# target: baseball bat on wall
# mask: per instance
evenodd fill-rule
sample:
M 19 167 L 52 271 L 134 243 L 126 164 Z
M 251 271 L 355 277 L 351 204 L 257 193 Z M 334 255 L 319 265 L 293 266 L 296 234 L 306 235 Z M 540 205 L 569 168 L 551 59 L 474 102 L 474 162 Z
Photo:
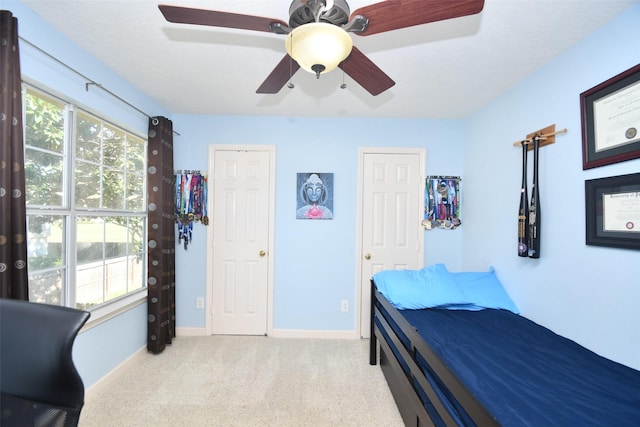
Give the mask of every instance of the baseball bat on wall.
M 522 147 L 522 178 L 518 219 L 518 256 L 523 257 L 536 258 L 540 258 L 540 220 L 541 218 L 540 211 L 539 179 L 538 175 L 539 167 L 539 149 L 544 146 L 555 143 L 555 136 L 567 132 L 567 128 L 556 131 L 554 124 L 527 135 L 526 139 L 514 142 L 513 146 Z M 534 150 L 533 169 L 533 181 L 530 201 L 529 202 L 527 191 L 527 157 L 530 150 Z
M 528 148 L 526 142 L 522 141 L 522 177 L 518 218 L 518 256 L 523 257 L 528 257 L 529 233 L 529 209 L 528 202 L 529 204 L 527 186 L 528 186 L 527 179 L 527 166 Z
M 539 168 L 539 160 L 540 136 L 534 136 L 533 138 L 534 150 L 533 179 L 531 201 L 529 207 L 529 247 L 528 254 L 530 258 L 540 258 L 540 225 L 541 221 L 538 172 Z

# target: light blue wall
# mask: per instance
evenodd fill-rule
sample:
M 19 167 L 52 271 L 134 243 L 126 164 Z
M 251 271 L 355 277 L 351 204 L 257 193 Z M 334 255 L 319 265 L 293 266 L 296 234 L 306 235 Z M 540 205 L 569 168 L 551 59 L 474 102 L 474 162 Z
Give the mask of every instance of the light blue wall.
M 463 122 L 454 120 L 405 120 L 260 117 L 219 117 L 174 115 L 174 129 L 182 135 L 175 138 L 175 168 L 207 170 L 208 148 L 210 144 L 264 144 L 276 146 L 274 306 L 274 329 L 355 331 L 355 309 L 347 313 L 340 312 L 340 301 L 347 299 L 351 308 L 356 308 L 356 261 L 358 147 L 377 146 L 427 147 L 426 173 L 431 174 L 462 174 Z M 187 250 L 177 248 L 177 323 L 182 327 L 205 327 L 205 312 L 195 308 L 196 297 L 205 295 L 206 228 L 196 223 L 193 242 Z M 299 221 L 295 220 L 296 172 L 334 172 L 334 221 Z M 434 230 L 425 233 L 425 263 L 444 262 L 456 268 L 460 266 L 461 235 L 459 231 Z
M 463 233 L 463 266 L 468 269 L 483 269 L 492 264 L 524 315 L 610 358 L 640 369 L 640 252 L 585 245 L 585 217 L 584 180 L 640 172 L 640 159 L 583 171 L 579 94 L 640 62 L 640 3 L 630 9 L 530 76 L 527 80 L 486 107 L 469 121 L 467 142 L 465 148 L 465 221 Z M 542 216 L 542 257 L 536 260 L 516 256 L 517 215 L 521 174 L 521 150 L 511 145 L 529 133 L 555 123 L 557 129 L 568 128 L 568 134 L 557 136 L 555 144 L 540 149 L 540 185 Z
M 276 208 L 274 326 L 279 329 L 354 330 L 355 313 L 340 313 L 339 300 L 348 299 L 355 308 L 355 255 L 358 146 L 427 147 L 426 173 L 463 176 L 463 226 L 455 231 L 433 230 L 425 233 L 425 264 L 444 262 L 453 270 L 494 267 L 525 315 L 617 361 L 640 369 L 640 315 L 633 305 L 640 300 L 640 261 L 638 252 L 584 246 L 584 179 L 636 172 L 640 167 L 638 160 L 582 172 L 578 94 L 640 61 L 640 8 L 638 4 L 535 73 L 523 83 L 466 121 L 318 118 L 173 116 L 48 26 L 17 0 L 5 0 L 2 7 L 11 10 L 20 20 L 20 35 L 107 87 L 147 113 L 171 117 L 180 136 L 176 136 L 175 168 L 206 170 L 208 144 L 271 144 L 276 146 Z M 510 144 L 526 134 L 553 123 L 570 131 L 559 137 L 557 144 L 541 149 L 541 189 L 544 220 L 542 258 L 536 261 L 515 257 L 516 216 L 520 177 L 520 152 Z M 146 304 L 79 335 L 73 356 L 88 387 L 146 344 Z M 22 44 L 22 71 L 26 80 L 33 80 L 111 118 L 114 122 L 146 135 L 147 118 L 94 88 L 85 92 L 84 81 Z M 206 228 L 196 223 L 193 242 L 187 251 L 176 249 L 178 328 L 205 328 L 204 310 L 195 309 L 195 298 L 205 294 Z M 294 221 L 295 173 L 311 170 L 335 173 L 335 220 L 320 222 Z
M 77 104 L 90 111 L 94 111 L 113 122 L 145 137 L 148 129 L 148 118 L 95 86 L 85 91 L 85 80 L 24 42 L 20 42 L 21 68 L 23 79 Z M 19 1 L 3 0 L 1 8 L 10 10 L 18 19 L 19 36 L 103 86 L 150 115 L 168 115 L 170 114 L 124 80 L 48 25 Z M 146 303 L 117 317 L 80 334 L 74 347 L 74 360 L 86 386 L 90 386 L 117 366 L 146 345 Z
M 76 365 L 86 387 L 90 386 L 107 374 L 134 354 L 146 346 L 147 332 L 147 306 L 145 302 L 108 321 L 81 333 L 74 344 L 73 357 Z

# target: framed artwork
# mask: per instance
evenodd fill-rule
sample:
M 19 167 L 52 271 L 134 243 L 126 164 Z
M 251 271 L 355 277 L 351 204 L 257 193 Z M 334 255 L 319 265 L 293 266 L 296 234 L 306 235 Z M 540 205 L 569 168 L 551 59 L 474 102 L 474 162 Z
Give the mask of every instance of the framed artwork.
M 585 181 L 586 223 L 586 244 L 591 245 L 633 249 L 640 249 L 640 173 L 588 180 Z
M 296 219 L 329 219 L 333 219 L 333 173 L 321 173 L 314 172 L 310 173 L 297 173 L 297 192 Z
M 424 219 L 422 223 L 425 229 L 439 228 L 448 229 L 453 229 L 458 227 L 461 223 L 460 212 L 461 205 L 460 188 L 461 178 L 453 176 L 430 176 L 426 178 Z
M 584 92 L 580 96 L 582 127 L 583 170 L 633 159 L 640 158 L 640 64 L 639 64 Z

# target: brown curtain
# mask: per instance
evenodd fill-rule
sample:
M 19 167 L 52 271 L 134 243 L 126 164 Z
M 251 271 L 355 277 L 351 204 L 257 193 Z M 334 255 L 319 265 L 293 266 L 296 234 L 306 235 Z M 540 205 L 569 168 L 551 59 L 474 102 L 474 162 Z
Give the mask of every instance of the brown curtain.
M 152 117 L 149 122 L 148 145 L 148 269 L 148 321 L 147 350 L 155 354 L 161 353 L 175 336 L 175 216 L 174 199 L 173 140 L 172 121 L 163 117 Z
M 18 35 L 18 22 L 9 11 L 4 10 L 0 12 L 0 215 L 0 297 L 13 299 L 28 300 L 28 283 L 27 260 L 25 184 L 23 128 L 22 121 L 21 78 Z

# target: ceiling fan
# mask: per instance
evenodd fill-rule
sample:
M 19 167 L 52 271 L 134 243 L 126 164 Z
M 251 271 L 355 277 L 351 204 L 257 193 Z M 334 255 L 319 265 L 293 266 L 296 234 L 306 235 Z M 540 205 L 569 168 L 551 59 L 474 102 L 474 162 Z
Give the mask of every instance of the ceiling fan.
M 485 0 L 388 0 L 358 8 L 352 14 L 346 0 L 293 0 L 290 6 L 288 24 L 279 19 L 211 10 L 198 9 L 160 4 L 159 8 L 166 20 L 170 22 L 260 31 L 286 35 L 285 45 L 287 53 L 258 89 L 257 94 L 276 94 L 300 67 L 318 76 L 338 67 L 370 93 L 375 96 L 392 87 L 396 83 L 353 45 L 349 33 L 364 36 L 479 13 L 483 8 Z

